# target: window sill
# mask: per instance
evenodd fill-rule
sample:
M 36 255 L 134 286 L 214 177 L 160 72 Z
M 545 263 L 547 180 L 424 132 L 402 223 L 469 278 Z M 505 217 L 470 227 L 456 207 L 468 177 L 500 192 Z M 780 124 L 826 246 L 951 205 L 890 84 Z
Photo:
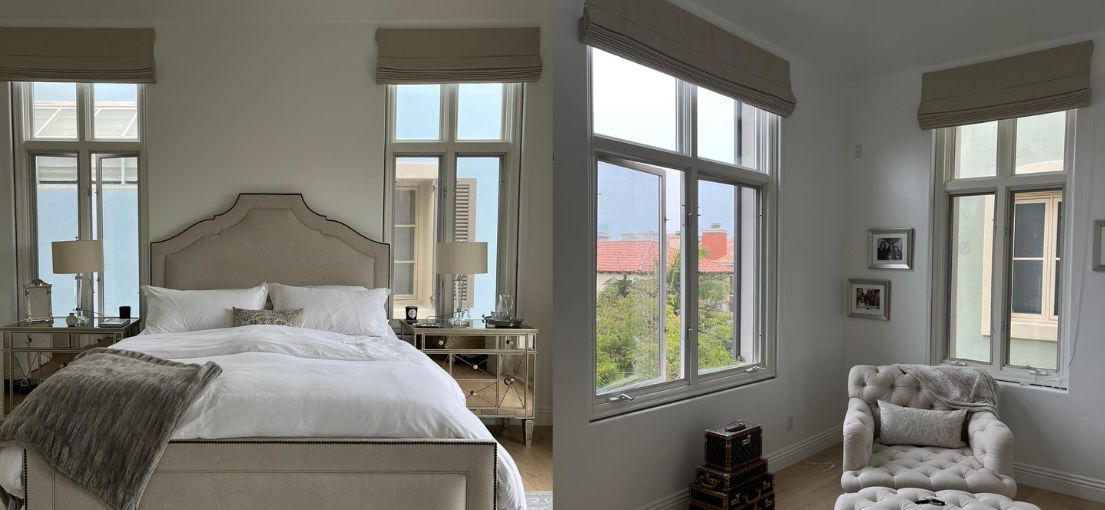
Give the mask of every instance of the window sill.
M 678 381 L 664 385 L 624 391 L 634 399 L 609 402 L 607 398 L 620 392 L 615 392 L 596 397 L 593 402 L 590 422 L 597 422 L 613 418 L 621 417 L 664 405 L 673 404 L 724 391 L 742 388 L 749 385 L 769 380 L 775 377 L 775 370 L 770 368 L 763 370 L 747 371 L 747 369 L 734 370 L 730 373 L 721 373 L 711 374 L 704 379 L 700 379 L 692 386 L 685 381 Z

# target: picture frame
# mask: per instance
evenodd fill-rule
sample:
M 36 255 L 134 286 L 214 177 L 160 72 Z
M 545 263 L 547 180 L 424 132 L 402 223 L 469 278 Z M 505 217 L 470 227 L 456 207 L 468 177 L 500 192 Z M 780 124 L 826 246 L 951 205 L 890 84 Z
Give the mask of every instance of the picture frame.
M 891 282 L 887 280 L 859 279 L 849 279 L 846 288 L 847 317 L 889 321 L 890 317 L 891 293 Z
M 1105 220 L 1098 220 L 1094 222 L 1093 231 L 1093 251 L 1092 270 L 1098 272 L 1105 272 Z
M 867 247 L 868 269 L 888 269 L 911 270 L 913 265 L 914 228 L 873 228 L 868 231 Z

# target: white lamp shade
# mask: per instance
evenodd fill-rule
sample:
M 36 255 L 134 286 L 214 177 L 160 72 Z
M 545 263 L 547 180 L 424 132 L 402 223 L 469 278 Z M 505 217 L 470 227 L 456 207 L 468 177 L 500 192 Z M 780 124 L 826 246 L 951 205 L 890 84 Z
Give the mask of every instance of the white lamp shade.
M 64 241 L 52 243 L 52 250 L 53 272 L 57 274 L 73 274 L 103 271 L 103 251 L 102 240 L 81 240 L 79 241 Z
M 487 242 L 444 242 L 436 244 L 436 264 L 438 273 L 465 275 L 487 273 Z

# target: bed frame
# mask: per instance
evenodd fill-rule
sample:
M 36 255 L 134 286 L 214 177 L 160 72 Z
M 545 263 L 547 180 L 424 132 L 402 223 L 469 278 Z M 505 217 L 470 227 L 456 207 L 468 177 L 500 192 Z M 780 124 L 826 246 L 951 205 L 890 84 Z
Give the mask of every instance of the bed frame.
M 316 438 L 246 438 L 229 440 L 190 440 L 170 442 L 142 498 L 139 510 L 178 510 L 202 508 L 246 510 L 361 509 L 497 509 L 497 442 L 488 441 L 427 439 L 411 440 Z M 389 286 L 390 246 L 367 238 L 343 223 L 328 219 L 310 209 L 300 194 L 240 194 L 230 210 L 193 225 L 165 241 L 151 243 L 151 285 L 179 289 L 246 288 L 268 281 L 297 285 L 359 285 L 371 288 Z M 106 505 L 72 481 L 53 472 L 36 452 L 26 453 L 24 471 L 28 510 L 108 509 Z

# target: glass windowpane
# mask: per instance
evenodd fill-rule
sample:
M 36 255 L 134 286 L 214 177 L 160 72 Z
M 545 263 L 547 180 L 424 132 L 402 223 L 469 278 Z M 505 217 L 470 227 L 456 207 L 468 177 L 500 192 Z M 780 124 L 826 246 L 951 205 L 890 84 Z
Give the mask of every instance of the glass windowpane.
M 396 85 L 395 90 L 396 95 L 395 134 L 395 140 L 441 140 L 441 85 Z
M 758 169 L 757 150 L 757 126 L 760 110 L 704 88 L 697 87 L 697 156 L 704 158 L 754 169 Z
M 394 255 L 395 261 L 413 261 L 415 257 L 415 228 L 407 226 L 397 226 L 395 229 L 394 241 L 393 246 L 395 251 Z
M 32 95 L 33 113 L 31 117 L 32 132 L 28 138 L 70 139 L 75 140 L 78 136 L 78 124 L 76 108 L 76 83 L 66 83 L 37 82 L 32 85 Z
M 994 195 L 953 196 L 951 211 L 951 240 L 949 244 L 951 264 L 949 319 L 950 357 L 989 362 L 991 334 L 990 319 L 991 282 L 990 273 L 993 249 L 992 228 L 994 209 Z
M 1046 204 L 1042 203 L 1015 204 L 1014 242 L 1013 257 L 1043 257 L 1045 229 Z
M 677 80 L 673 77 L 596 49 L 592 49 L 592 83 L 593 129 L 595 133 L 669 150 L 677 150 Z
M 1066 111 L 1046 114 L 1016 119 L 1016 161 L 1014 173 L 1023 174 L 1063 171 L 1066 135 Z
M 395 278 L 393 290 L 396 296 L 401 296 L 412 295 L 414 292 L 414 263 L 396 262 L 394 266 Z M 395 317 L 402 317 L 400 314 Z
M 998 123 L 994 121 L 985 123 L 957 127 L 957 141 L 956 160 L 954 178 L 988 177 L 997 176 L 997 149 Z
M 457 187 L 455 195 L 454 240 L 487 243 L 488 271 L 483 274 L 472 275 L 468 281 L 471 288 L 466 289 L 467 307 L 471 308 L 473 316 L 481 316 L 494 312 L 497 293 L 497 266 L 499 245 L 500 177 L 501 158 L 496 157 L 458 157 L 457 162 Z
M 138 140 L 137 84 L 102 84 L 98 83 L 93 85 L 93 130 L 95 139 L 116 140 Z
M 34 160 L 36 177 L 35 188 L 35 222 L 37 245 L 38 277 L 51 284 L 53 316 L 65 316 L 73 309 L 75 294 L 74 274 L 54 274 L 52 267 L 52 242 L 77 240 L 79 236 L 78 166 L 76 157 L 64 156 L 35 156 Z
M 393 289 L 396 296 L 404 296 L 393 300 L 393 317 L 403 317 L 405 305 L 419 306 L 419 317 L 427 317 L 437 315 L 433 296 L 436 277 L 433 271 L 434 249 L 437 240 L 436 221 L 437 189 L 440 161 L 437 157 L 397 157 L 395 161 L 396 189 L 393 216 Z
M 754 339 L 756 310 L 754 287 L 756 224 L 756 190 L 735 185 L 700 180 L 699 193 L 698 283 L 699 287 L 698 373 L 708 373 L 758 362 Z
M 504 84 L 500 83 L 468 83 L 457 85 L 458 110 L 457 127 L 457 140 L 503 140 L 503 128 Z
M 119 306 L 130 306 L 133 312 L 139 310 L 138 182 L 137 157 L 121 157 L 101 158 L 93 157 L 93 173 L 96 174 L 96 164 L 99 163 L 103 179 L 99 182 L 93 174 L 93 216 L 94 234 L 97 239 L 102 228 L 104 255 L 104 270 L 101 276 L 103 283 L 103 315 L 117 316 Z M 102 199 L 102 220 L 95 204 Z
M 397 189 L 395 197 L 396 202 L 395 209 L 395 223 L 397 226 L 402 225 L 414 225 L 416 221 L 417 195 L 417 189 Z
M 1042 276 L 1043 262 L 1039 260 L 1014 260 L 1012 264 L 1012 307 L 1013 313 L 1026 314 L 1039 314 L 1041 310 Z
M 596 386 L 598 395 L 682 378 L 681 266 L 681 250 L 678 235 L 681 216 L 681 173 L 670 170 L 645 171 L 600 161 L 598 171 L 596 290 Z

